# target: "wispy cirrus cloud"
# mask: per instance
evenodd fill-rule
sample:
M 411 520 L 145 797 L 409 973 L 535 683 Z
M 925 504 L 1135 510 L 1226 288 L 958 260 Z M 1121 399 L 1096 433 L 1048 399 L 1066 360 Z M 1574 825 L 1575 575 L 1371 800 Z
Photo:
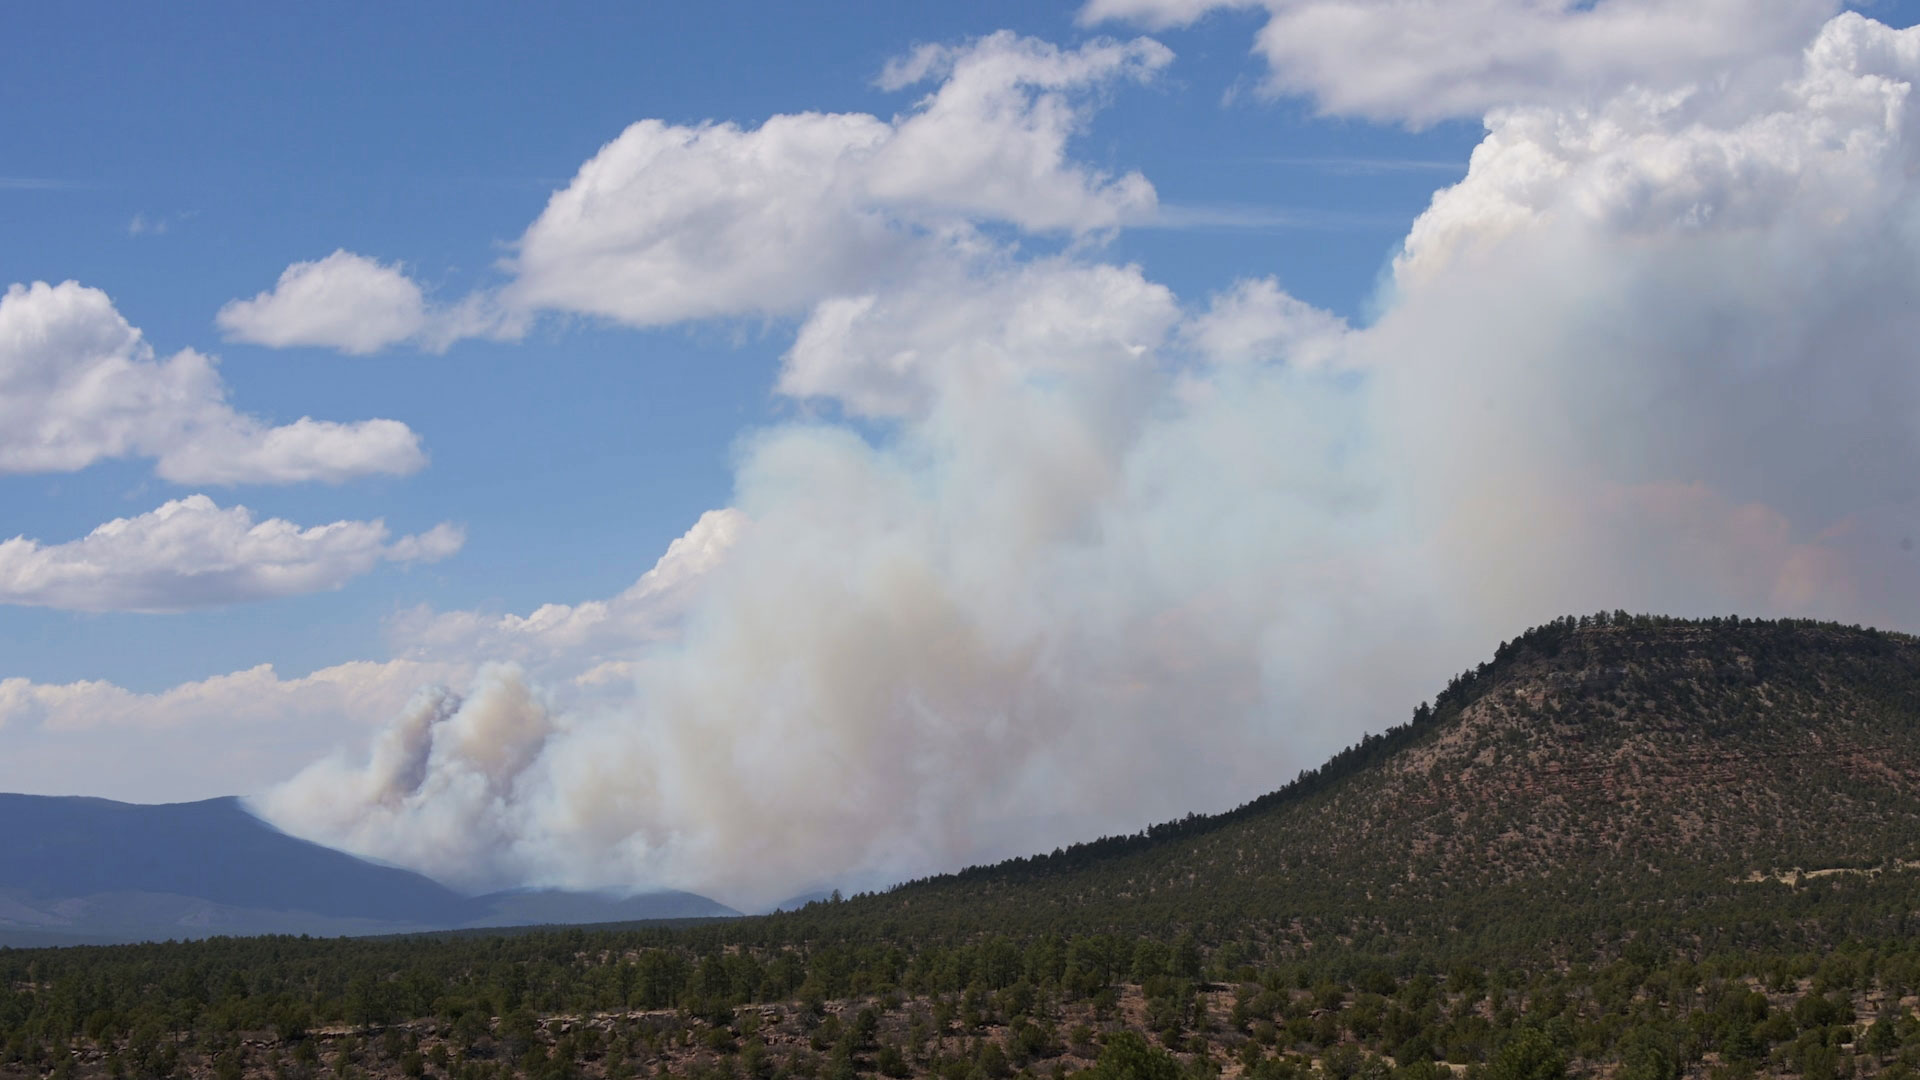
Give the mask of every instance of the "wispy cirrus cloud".
M 1404 158 L 1331 156 L 1327 157 L 1273 157 L 1260 159 L 1267 163 L 1338 175 L 1369 175 L 1403 173 L 1447 173 L 1464 176 L 1469 166 L 1467 160 Z
M 1362 212 L 1303 207 L 1171 203 L 1160 205 L 1152 217 L 1133 224 L 1134 228 L 1153 229 L 1326 230 L 1404 228 L 1412 215 Z

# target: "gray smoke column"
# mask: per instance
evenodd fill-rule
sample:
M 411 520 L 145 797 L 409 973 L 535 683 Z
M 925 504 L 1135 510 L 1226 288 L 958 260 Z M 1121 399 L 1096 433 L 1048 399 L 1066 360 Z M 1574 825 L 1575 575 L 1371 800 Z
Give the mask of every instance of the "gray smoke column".
M 1466 180 L 1439 195 L 1408 236 L 1381 319 L 1354 329 L 1258 280 L 1189 306 L 1133 267 L 995 253 L 936 265 L 887 288 L 815 306 L 788 355 L 780 389 L 832 418 L 759 432 L 743 451 L 725 554 L 712 560 L 675 636 L 633 656 L 631 694 L 587 704 L 545 697 L 517 667 L 489 667 L 473 687 L 424 694 L 362 762 L 324 761 L 261 801 L 272 818 L 300 832 L 467 883 L 690 888 L 748 907 L 823 883 L 855 887 L 1056 845 L 1257 796 L 1367 731 L 1400 721 L 1418 700 L 1525 626 L 1572 610 L 1821 615 L 1913 629 L 1920 621 L 1913 537 L 1920 532 L 1920 210 L 1910 85 L 1920 73 L 1920 37 L 1847 14 L 1828 24 L 1787 81 L 1728 80 L 1660 94 L 1631 90 L 1592 104 L 1495 111 Z

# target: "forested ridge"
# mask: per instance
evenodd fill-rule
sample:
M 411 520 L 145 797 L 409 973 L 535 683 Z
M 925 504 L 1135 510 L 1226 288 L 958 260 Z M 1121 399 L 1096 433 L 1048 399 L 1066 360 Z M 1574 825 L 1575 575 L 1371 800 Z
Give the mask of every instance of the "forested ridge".
M 1558 620 L 1514 639 L 1389 730 L 1241 808 L 763 918 L 685 924 L 371 939 L 241 938 L 155 945 L 0 951 L 0 1073 L 25 1076 L 185 1076 L 684 1077 L 688 1080 L 841 1080 L 863 1074 L 978 1080 L 1090 1072 L 1090 1079 L 1427 1080 L 1463 1070 L 1478 1080 L 1550 1080 L 1568 1074 L 1663 1080 L 1689 1075 L 1911 1076 L 1920 1054 L 1920 641 L 1904 635 L 1804 621 L 1682 620 L 1612 613 Z

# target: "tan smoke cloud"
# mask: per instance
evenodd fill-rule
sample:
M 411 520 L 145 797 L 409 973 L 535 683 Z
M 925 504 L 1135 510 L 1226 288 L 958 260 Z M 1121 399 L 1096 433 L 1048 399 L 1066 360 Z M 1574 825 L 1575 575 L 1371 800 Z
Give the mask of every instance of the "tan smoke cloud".
M 1401 720 L 1416 701 L 1524 626 L 1573 609 L 1823 615 L 1911 627 L 1920 621 L 1910 537 L 1920 529 L 1920 406 L 1915 125 L 1905 99 L 1920 70 L 1920 37 L 1846 15 L 1828 24 L 1793 78 L 1755 93 L 1741 80 L 1658 95 L 1631 89 L 1599 105 L 1497 112 L 1470 173 L 1413 228 L 1384 317 L 1356 330 L 1259 282 L 1239 284 L 1205 308 L 1187 307 L 1137 268 L 989 255 L 818 304 L 787 359 L 783 390 L 881 427 L 818 420 L 760 432 L 743 451 L 734 506 L 744 523 L 705 575 L 674 638 L 632 652 L 630 694 L 585 705 L 542 696 L 517 668 L 491 667 L 464 693 L 425 696 L 382 737 L 370 763 L 325 762 L 263 800 L 269 814 L 296 830 L 466 882 L 689 887 L 749 906 L 821 884 L 862 885 L 1054 845 L 1255 796 L 1364 732 Z

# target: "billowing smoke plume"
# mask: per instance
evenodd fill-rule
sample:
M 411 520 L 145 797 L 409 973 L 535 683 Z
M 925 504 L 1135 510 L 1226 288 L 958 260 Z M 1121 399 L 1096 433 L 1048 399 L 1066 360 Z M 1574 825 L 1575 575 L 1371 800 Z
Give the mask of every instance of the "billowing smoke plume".
M 1920 36 L 1847 15 L 1828 23 L 1787 82 L 1705 77 L 1693 87 L 1494 112 L 1466 180 L 1439 195 L 1408 237 L 1382 318 L 1355 329 L 1259 280 L 1190 306 L 1135 268 L 985 249 L 931 263 L 892 286 L 817 304 L 788 354 L 780 389 L 833 418 L 762 431 L 744 452 L 725 552 L 703 563 L 675 636 L 632 653 L 628 695 L 548 699 L 515 667 L 489 667 L 470 689 L 426 694 L 375 745 L 370 763 L 321 763 L 262 801 L 289 828 L 474 885 L 532 881 L 580 886 L 694 888 L 749 906 L 820 884 L 863 885 L 1057 844 L 1258 795 L 1365 731 L 1394 723 L 1444 679 L 1526 625 L 1571 610 L 1822 615 L 1910 628 L 1920 625 L 1920 180 L 1911 86 L 1920 73 Z

